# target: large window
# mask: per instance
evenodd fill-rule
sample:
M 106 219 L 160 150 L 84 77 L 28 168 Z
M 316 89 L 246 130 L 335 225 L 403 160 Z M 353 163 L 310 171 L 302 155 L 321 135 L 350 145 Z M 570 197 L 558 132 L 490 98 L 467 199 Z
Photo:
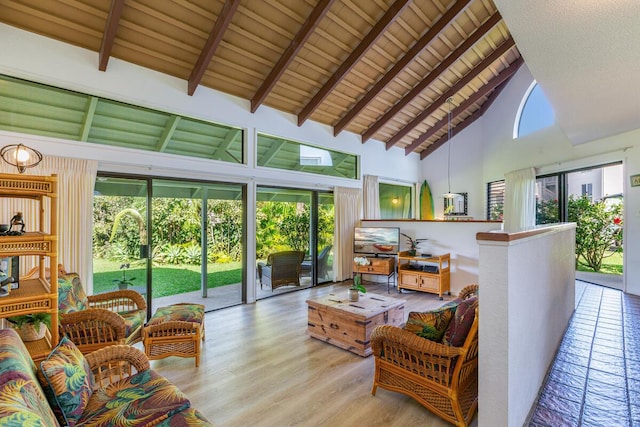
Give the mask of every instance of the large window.
M 487 220 L 496 220 L 501 221 L 503 220 L 504 204 L 505 182 L 504 180 L 500 180 L 487 183 Z
M 534 81 L 528 89 L 523 98 L 517 113 L 515 122 L 513 135 L 514 139 L 523 137 L 550 126 L 555 122 L 555 114 L 551 105 L 544 94 L 540 86 Z
M 259 166 L 293 171 L 297 171 L 353 179 L 358 179 L 358 156 L 345 153 L 307 145 L 286 139 L 265 134 L 257 133 L 257 165 Z

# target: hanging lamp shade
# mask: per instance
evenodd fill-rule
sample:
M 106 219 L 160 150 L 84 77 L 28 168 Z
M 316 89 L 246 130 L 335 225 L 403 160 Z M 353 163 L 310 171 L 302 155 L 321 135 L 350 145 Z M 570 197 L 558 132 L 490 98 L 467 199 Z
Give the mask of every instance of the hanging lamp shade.
M 41 153 L 38 151 L 22 144 L 11 144 L 3 147 L 0 151 L 0 155 L 5 162 L 16 167 L 19 173 L 23 173 L 28 168 L 35 167 L 41 162 L 43 157 Z

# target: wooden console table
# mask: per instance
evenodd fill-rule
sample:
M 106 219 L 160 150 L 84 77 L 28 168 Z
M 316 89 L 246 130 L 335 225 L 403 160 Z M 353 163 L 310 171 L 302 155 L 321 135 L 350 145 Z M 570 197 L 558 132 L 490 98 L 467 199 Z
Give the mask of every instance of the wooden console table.
M 450 254 L 432 255 L 428 257 L 417 255 L 411 255 L 406 251 L 399 253 L 398 272 L 398 291 L 405 289 L 439 294 L 441 301 L 445 292 L 450 293 Z M 437 270 L 425 270 L 423 266 L 432 266 L 437 268 Z
M 354 276 L 356 273 L 376 275 L 387 275 L 387 291 L 389 294 L 391 279 L 395 274 L 395 257 L 366 257 L 369 261 L 370 265 L 358 265 L 353 262 L 353 268 Z

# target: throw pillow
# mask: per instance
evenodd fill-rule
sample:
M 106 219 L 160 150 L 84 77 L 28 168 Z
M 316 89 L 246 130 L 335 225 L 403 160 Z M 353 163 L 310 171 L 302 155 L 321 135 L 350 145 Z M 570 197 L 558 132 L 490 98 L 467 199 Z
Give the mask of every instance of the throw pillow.
M 445 344 L 460 347 L 464 344 L 475 317 L 475 311 L 478 306 L 478 296 L 473 296 L 460 302 L 456 311 L 453 319 L 448 326 L 444 334 L 442 342 Z
M 58 279 L 58 307 L 60 313 L 65 314 L 85 310 L 88 306 L 88 300 L 80 279 L 77 273 L 69 273 L 64 275 L 60 275 Z
M 81 417 L 92 394 L 94 386 L 94 377 L 84 356 L 73 343 L 67 337 L 63 337 L 58 345 L 45 360 L 41 362 L 41 373 L 44 380 L 44 387 L 51 405 L 58 416 L 61 424 L 73 427 Z
M 404 329 L 426 339 L 433 341 L 440 342 L 446 329 L 454 315 L 457 307 L 451 306 L 444 306 L 434 310 L 426 312 L 410 312 Z

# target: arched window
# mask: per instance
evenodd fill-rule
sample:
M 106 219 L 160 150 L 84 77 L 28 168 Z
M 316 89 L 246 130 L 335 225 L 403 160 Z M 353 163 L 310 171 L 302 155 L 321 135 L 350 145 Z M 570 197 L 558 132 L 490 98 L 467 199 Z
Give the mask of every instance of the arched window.
M 525 136 L 552 125 L 555 121 L 555 114 L 551 105 L 535 80 L 534 80 L 527 90 L 520 104 L 514 125 L 513 139 Z

